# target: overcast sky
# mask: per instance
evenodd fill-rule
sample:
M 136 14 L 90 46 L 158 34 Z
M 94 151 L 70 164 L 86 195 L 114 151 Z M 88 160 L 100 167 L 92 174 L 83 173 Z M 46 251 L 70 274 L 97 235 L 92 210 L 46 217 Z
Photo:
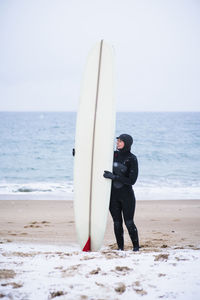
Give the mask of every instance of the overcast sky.
M 118 111 L 200 111 L 200 0 L 98 0 L 0 0 L 0 111 L 58 111 L 77 110 L 82 77 L 87 56 L 89 51 L 97 41 L 104 39 L 115 47 L 115 92 Z

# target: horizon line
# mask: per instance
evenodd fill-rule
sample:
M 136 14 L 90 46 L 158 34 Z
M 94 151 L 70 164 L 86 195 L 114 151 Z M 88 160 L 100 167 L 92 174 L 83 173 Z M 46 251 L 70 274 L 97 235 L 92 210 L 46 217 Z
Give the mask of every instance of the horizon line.
M 176 110 L 172 111 L 168 110 L 165 111 L 161 110 L 130 110 L 117 110 L 116 113 L 188 113 L 199 113 L 200 111 L 200 110 L 194 111 L 196 110 Z M 0 110 L 0 114 L 1 112 L 14 113 L 50 113 L 63 113 L 68 112 L 77 113 L 78 110 Z

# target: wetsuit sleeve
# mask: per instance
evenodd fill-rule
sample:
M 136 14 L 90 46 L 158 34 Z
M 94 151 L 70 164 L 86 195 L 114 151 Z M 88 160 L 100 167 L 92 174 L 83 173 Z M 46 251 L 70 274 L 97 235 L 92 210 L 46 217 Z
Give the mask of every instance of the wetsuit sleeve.
M 132 157 L 130 160 L 130 165 L 129 172 L 128 176 L 120 175 L 116 175 L 116 180 L 124 184 L 129 185 L 134 185 L 137 179 L 138 175 L 138 162 L 136 157 Z

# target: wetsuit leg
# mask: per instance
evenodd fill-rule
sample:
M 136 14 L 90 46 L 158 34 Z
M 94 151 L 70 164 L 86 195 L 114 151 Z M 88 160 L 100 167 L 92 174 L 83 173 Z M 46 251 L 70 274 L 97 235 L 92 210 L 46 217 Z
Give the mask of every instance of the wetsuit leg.
M 113 219 L 114 225 L 114 231 L 118 247 L 118 249 L 123 250 L 124 248 L 124 242 L 123 231 L 123 227 L 122 222 L 123 224 L 122 215 L 122 206 L 120 201 L 119 201 L 115 198 L 111 197 L 110 203 L 110 207 L 109 207 L 111 215 Z
M 131 239 L 133 245 L 134 251 L 138 251 L 139 249 L 139 241 L 137 228 L 133 221 L 135 209 L 135 202 L 136 204 L 134 193 L 132 189 L 124 192 L 123 197 L 122 207 L 124 220 Z

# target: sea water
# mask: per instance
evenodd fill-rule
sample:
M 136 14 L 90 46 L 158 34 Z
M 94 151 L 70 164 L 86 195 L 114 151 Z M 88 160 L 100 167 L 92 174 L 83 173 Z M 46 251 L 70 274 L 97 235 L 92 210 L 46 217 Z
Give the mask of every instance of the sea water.
M 73 199 L 73 161 L 72 151 L 75 141 L 76 112 L 0 112 L 0 199 Z M 118 112 L 116 120 L 116 136 L 122 133 L 127 133 L 133 136 L 134 141 L 132 151 L 137 156 L 139 164 L 139 176 L 134 188 L 137 199 L 200 199 L 200 112 Z M 102 147 L 106 146 L 102 139 Z

